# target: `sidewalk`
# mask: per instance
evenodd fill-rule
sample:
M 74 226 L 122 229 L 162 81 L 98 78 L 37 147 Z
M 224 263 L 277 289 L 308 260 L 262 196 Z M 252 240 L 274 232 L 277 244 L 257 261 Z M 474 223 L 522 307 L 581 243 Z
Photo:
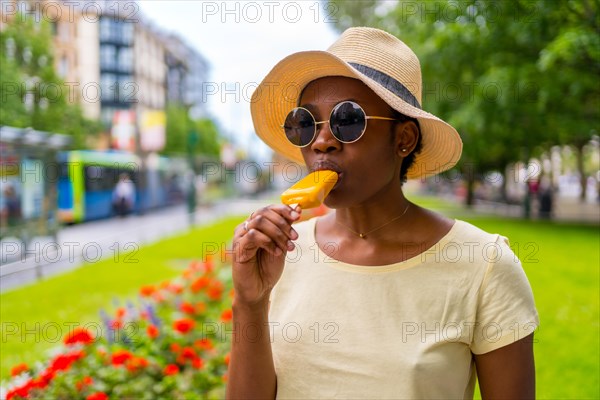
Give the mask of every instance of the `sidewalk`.
M 81 266 L 85 262 L 94 262 L 104 258 L 113 256 L 117 252 L 131 250 L 186 231 L 190 225 L 190 217 L 185 207 L 183 205 L 155 211 L 151 213 L 91 222 L 65 227 L 59 232 L 57 241 L 47 238 L 39 238 L 32 242 L 27 250 L 23 249 L 23 243 L 4 241 L 0 253 L 0 293 L 35 281 L 39 279 L 65 272 Z M 235 198 L 218 201 L 208 207 L 198 208 L 194 215 L 194 226 L 205 226 L 227 216 L 240 215 L 248 215 L 253 211 L 271 202 L 271 194 L 267 193 L 264 197 L 253 199 Z
M 600 204 L 596 203 L 581 203 L 578 199 L 572 198 L 557 198 L 554 203 L 551 221 L 592 224 L 600 225 Z M 470 212 L 477 215 L 491 215 L 515 218 L 523 218 L 523 206 L 520 204 L 510 204 L 478 200 Z M 531 219 L 539 219 L 539 216 L 536 202 L 532 202 Z M 455 201 L 463 201 L 458 199 Z

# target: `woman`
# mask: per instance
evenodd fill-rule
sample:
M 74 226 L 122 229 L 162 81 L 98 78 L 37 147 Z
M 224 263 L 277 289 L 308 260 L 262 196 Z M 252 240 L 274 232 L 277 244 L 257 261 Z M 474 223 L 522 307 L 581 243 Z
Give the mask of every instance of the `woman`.
M 434 175 L 452 167 L 460 157 L 462 143 L 456 129 L 421 109 L 421 74 L 418 59 L 404 43 L 383 31 L 370 28 L 350 28 L 328 50 L 296 53 L 277 64 L 257 89 L 252 100 L 252 114 L 257 134 L 274 150 L 296 162 L 304 162 L 310 171 L 325 169 L 337 171 L 340 178 L 324 202 L 334 212 L 293 226 L 303 210 L 275 204 L 255 212 L 235 230 L 233 276 L 235 288 L 233 337 L 228 389 L 229 398 L 472 398 L 476 375 L 484 398 L 532 398 L 536 395 L 532 340 L 538 320 L 529 283 L 506 238 L 484 232 L 463 221 L 450 219 L 409 202 L 401 191 L 404 180 Z

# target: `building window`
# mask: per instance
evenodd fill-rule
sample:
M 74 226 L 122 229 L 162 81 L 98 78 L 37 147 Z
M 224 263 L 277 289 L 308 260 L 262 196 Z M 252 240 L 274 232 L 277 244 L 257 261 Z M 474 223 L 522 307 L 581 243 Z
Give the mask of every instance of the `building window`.
M 138 86 L 134 80 L 132 76 L 120 76 L 119 79 L 119 101 L 127 103 L 133 103 L 137 102 L 137 98 Z
M 115 109 L 111 107 L 103 107 L 102 111 L 101 112 L 101 120 L 105 127 L 111 127 L 112 125 L 113 117 Z
M 65 22 L 59 22 L 58 25 L 58 32 L 60 40 L 64 41 L 68 41 L 70 36 L 70 31 L 69 33 L 70 28 L 69 23 Z
M 106 69 L 115 69 L 116 51 L 115 46 L 111 45 L 101 45 L 100 50 L 100 60 L 101 68 Z
M 118 55 L 118 64 L 120 72 L 131 72 L 133 65 L 133 54 L 131 48 L 120 48 Z
M 100 25 L 100 40 L 103 41 L 107 41 L 111 40 L 112 33 L 111 32 L 112 26 L 111 19 L 107 18 L 101 18 Z
M 68 73 L 69 69 L 69 64 L 67 56 L 63 55 L 60 59 L 59 63 L 58 70 L 59 75 L 63 78 L 67 78 Z
M 111 74 L 105 73 L 101 75 L 101 97 L 102 101 L 117 101 L 118 97 L 117 96 L 117 79 L 115 75 Z
M 122 43 L 127 44 L 131 44 L 133 40 L 134 26 L 132 23 L 126 22 L 121 22 L 121 37 Z

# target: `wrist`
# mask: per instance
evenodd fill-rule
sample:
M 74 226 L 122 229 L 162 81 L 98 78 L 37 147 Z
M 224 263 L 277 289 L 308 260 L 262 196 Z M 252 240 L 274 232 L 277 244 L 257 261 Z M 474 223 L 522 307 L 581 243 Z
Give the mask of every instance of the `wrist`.
M 234 317 L 243 315 L 252 316 L 263 316 L 268 313 L 269 305 L 269 297 L 268 295 L 263 299 L 251 303 L 239 300 L 234 297 L 232 304 L 232 309 Z

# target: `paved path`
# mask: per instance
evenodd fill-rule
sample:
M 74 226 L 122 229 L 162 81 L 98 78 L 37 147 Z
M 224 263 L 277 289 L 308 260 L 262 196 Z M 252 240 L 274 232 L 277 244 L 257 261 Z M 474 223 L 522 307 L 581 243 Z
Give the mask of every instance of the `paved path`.
M 117 251 L 126 251 L 155 242 L 185 231 L 190 227 L 190 217 L 187 213 L 185 206 L 177 206 L 143 215 L 97 221 L 64 227 L 60 232 L 56 241 L 50 238 L 39 238 L 32 242 L 26 252 L 22 243 L 14 241 L 3 241 L 0 251 L 0 292 L 25 285 L 34 282 L 40 278 L 57 274 L 76 268 L 86 262 L 94 262 L 107 257 L 113 257 Z M 217 202 L 209 207 L 200 207 L 194 216 L 195 226 L 201 226 L 230 215 L 245 215 L 268 203 L 268 197 L 255 199 L 228 199 Z

